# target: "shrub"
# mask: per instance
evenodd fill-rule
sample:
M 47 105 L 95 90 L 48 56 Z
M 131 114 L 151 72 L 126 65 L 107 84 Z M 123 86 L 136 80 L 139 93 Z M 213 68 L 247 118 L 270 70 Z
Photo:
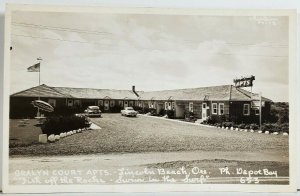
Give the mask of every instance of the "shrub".
M 185 121 L 190 122 L 194 122 L 198 119 L 195 118 L 195 114 L 192 112 L 186 110 L 184 114 L 185 116 Z M 207 125 L 207 122 L 206 123 Z
M 245 129 L 250 129 L 251 128 L 249 124 L 247 124 L 246 126 L 245 124 Z
M 204 124 L 208 124 L 207 121 L 208 120 L 205 120 L 201 123 Z
M 234 123 L 232 122 L 225 122 L 222 124 L 226 127 L 232 127 Z
M 158 114 L 159 116 L 163 116 L 166 115 L 166 110 L 162 108 L 162 110 L 161 108 Z
M 48 135 L 53 134 L 60 134 L 60 133 L 78 129 L 83 128 L 89 127 L 90 126 L 88 121 L 86 117 L 80 116 L 55 116 L 47 118 L 43 125 L 41 127 L 43 133 Z
M 280 132 L 281 130 L 281 126 L 279 124 L 273 123 L 274 124 L 270 123 L 266 123 L 264 124 L 263 124 L 261 129 L 263 130 L 261 131 L 268 131 L 272 133 L 273 132 Z
M 285 132 L 289 133 L 289 123 L 285 123 L 278 125 L 280 126 L 280 130 L 283 132 Z
M 241 124 L 239 124 L 238 127 L 240 129 L 245 129 L 245 124 L 243 123 Z
M 221 123 L 215 123 L 214 126 L 219 127 L 223 126 L 222 125 Z
M 258 130 L 259 126 L 256 124 L 250 124 L 250 129 L 257 130 Z
M 174 110 L 167 110 L 166 115 L 167 113 L 168 118 L 173 119 L 175 117 L 175 113 Z
M 151 116 L 157 116 L 157 112 L 156 109 L 152 108 L 150 108 L 149 111 L 151 114 Z

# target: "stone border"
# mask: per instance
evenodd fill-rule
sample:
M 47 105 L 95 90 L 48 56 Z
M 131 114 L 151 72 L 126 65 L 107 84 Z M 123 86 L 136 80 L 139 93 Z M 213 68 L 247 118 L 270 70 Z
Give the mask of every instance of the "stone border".
M 262 130 L 255 131 L 252 129 L 248 130 L 246 129 L 242 129 L 230 127 L 218 127 L 210 125 L 206 125 L 198 123 L 187 122 L 185 121 L 181 121 L 174 119 L 170 119 L 162 117 L 146 115 L 144 114 L 138 114 L 138 116 L 141 116 L 153 118 L 164 120 L 186 124 L 198 126 L 200 126 L 212 128 L 222 129 L 227 130 L 231 130 L 247 132 L 252 133 L 257 133 L 261 134 L 261 133 L 273 135 L 279 135 L 288 136 L 289 134 L 285 132 L 281 134 L 280 134 L 277 132 L 270 133 L 269 131 L 264 131 L 266 132 L 260 131 Z
M 84 131 L 91 130 L 100 129 L 102 128 L 93 123 L 91 123 L 90 127 L 86 128 L 79 129 L 66 132 L 63 132 L 58 135 L 52 134 L 49 135 L 49 136 L 46 134 L 40 134 L 39 137 L 39 143 L 48 143 L 48 142 L 52 143 L 57 141 L 65 137 L 70 136 L 77 133 L 82 133 Z

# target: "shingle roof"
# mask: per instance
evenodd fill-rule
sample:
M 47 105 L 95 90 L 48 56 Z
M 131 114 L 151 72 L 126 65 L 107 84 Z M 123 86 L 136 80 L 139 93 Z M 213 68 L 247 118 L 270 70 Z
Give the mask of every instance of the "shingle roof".
M 57 87 L 53 87 L 56 91 L 60 92 L 63 94 L 76 98 L 96 99 L 106 99 L 104 98 L 113 99 L 133 99 L 133 100 L 137 99 L 137 96 L 130 90 L 122 90 L 102 89 L 82 88 Z
M 232 85 L 227 85 L 206 87 L 183 89 L 152 91 L 148 92 L 138 91 L 139 97 L 138 97 L 130 90 L 121 90 L 103 89 L 81 88 L 59 87 L 50 87 L 44 84 L 39 86 L 35 87 L 16 93 L 10 96 L 17 97 L 38 97 L 36 96 L 45 97 L 70 98 L 89 99 L 123 99 L 138 100 L 136 99 L 145 100 L 185 100 L 189 101 L 194 100 L 202 100 L 223 101 L 227 100 L 242 101 L 251 101 L 251 94 L 250 92 Z M 262 97 L 263 101 L 272 101 L 264 97 Z M 257 97 L 257 94 L 252 93 L 253 97 Z
M 141 95 L 141 99 L 146 100 L 152 100 L 150 99 L 157 100 L 165 100 L 169 99 L 176 100 L 202 100 L 206 99 L 211 100 L 229 100 L 230 94 L 230 85 L 223 85 L 225 86 L 204 87 L 198 88 L 180 89 L 168 90 L 158 91 L 146 92 Z
M 64 98 L 69 97 L 64 94 L 57 91 L 51 87 L 48 86 L 44 84 L 42 84 L 42 85 L 30 88 L 26 90 L 15 93 L 10 96 L 15 97 L 47 97 L 60 98 Z
M 158 91 L 144 92 L 141 96 L 141 100 L 169 100 L 167 99 L 174 100 L 207 100 L 218 101 L 225 100 L 246 101 L 250 101 L 251 99 L 251 92 L 249 92 L 243 89 L 237 88 L 235 86 L 231 85 L 223 85 L 221 86 L 215 86 L 195 88 L 184 89 L 180 89 L 168 90 Z M 272 101 L 268 99 L 263 97 L 261 98 L 265 101 Z M 256 96 L 258 95 L 253 93 L 252 95 L 258 97 Z

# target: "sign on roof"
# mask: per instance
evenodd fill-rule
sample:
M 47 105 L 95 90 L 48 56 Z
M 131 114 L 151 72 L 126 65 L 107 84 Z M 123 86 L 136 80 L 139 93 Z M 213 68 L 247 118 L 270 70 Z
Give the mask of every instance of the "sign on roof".
M 255 80 L 255 76 L 251 75 L 250 77 L 243 77 L 239 79 L 234 79 L 233 81 L 236 87 L 252 87 L 253 85 L 253 81 Z

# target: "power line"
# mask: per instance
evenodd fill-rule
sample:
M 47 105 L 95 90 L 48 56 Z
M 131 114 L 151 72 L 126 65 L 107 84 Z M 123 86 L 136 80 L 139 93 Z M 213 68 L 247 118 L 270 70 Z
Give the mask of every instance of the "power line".
M 103 36 L 114 35 L 111 33 L 107 32 L 95 31 L 91 31 L 73 28 L 61 27 L 50 26 L 37 24 L 29 23 L 21 23 L 13 22 L 12 24 L 16 26 L 19 26 L 33 28 L 37 28 L 44 29 L 61 31 L 70 32 L 82 33 L 91 34 L 101 35 Z M 265 45 L 258 45 L 254 43 L 238 43 L 230 42 L 226 42 L 222 44 L 224 44 L 234 46 L 240 46 L 255 47 L 259 47 L 278 48 L 287 48 L 288 45 L 284 44 L 279 44 L 273 45 L 275 44 Z M 188 44 L 195 44 L 199 43 L 197 41 L 189 40 L 182 41 Z M 168 38 L 163 38 L 166 39 Z
M 19 23 L 13 22 L 12 24 L 16 26 L 28 27 L 32 28 L 36 28 L 52 30 L 62 31 L 71 32 L 82 33 L 91 34 L 104 35 L 102 36 L 112 35 L 112 33 L 99 31 L 91 31 L 79 29 L 72 28 L 60 27 L 49 26 L 36 24 L 26 23 Z
M 12 34 L 13 36 L 28 37 L 28 38 L 41 39 L 51 40 L 67 42 L 81 43 L 92 44 L 98 44 L 103 46 L 104 44 L 99 43 L 95 42 L 88 42 L 82 41 L 70 40 L 60 39 L 54 38 L 42 37 L 27 35 Z M 272 55 L 268 55 L 250 54 L 241 54 L 223 53 L 214 53 L 217 55 L 224 55 L 241 56 L 253 56 L 262 57 L 279 58 L 285 58 L 288 56 Z M 155 50 L 152 48 L 140 48 L 142 49 L 151 50 Z
M 26 37 L 31 38 L 40 39 L 53 40 L 67 42 L 81 43 L 94 44 L 105 45 L 100 43 L 94 42 L 78 41 L 74 40 L 69 40 L 54 38 L 44 37 L 34 36 L 28 35 L 12 34 L 14 36 Z

